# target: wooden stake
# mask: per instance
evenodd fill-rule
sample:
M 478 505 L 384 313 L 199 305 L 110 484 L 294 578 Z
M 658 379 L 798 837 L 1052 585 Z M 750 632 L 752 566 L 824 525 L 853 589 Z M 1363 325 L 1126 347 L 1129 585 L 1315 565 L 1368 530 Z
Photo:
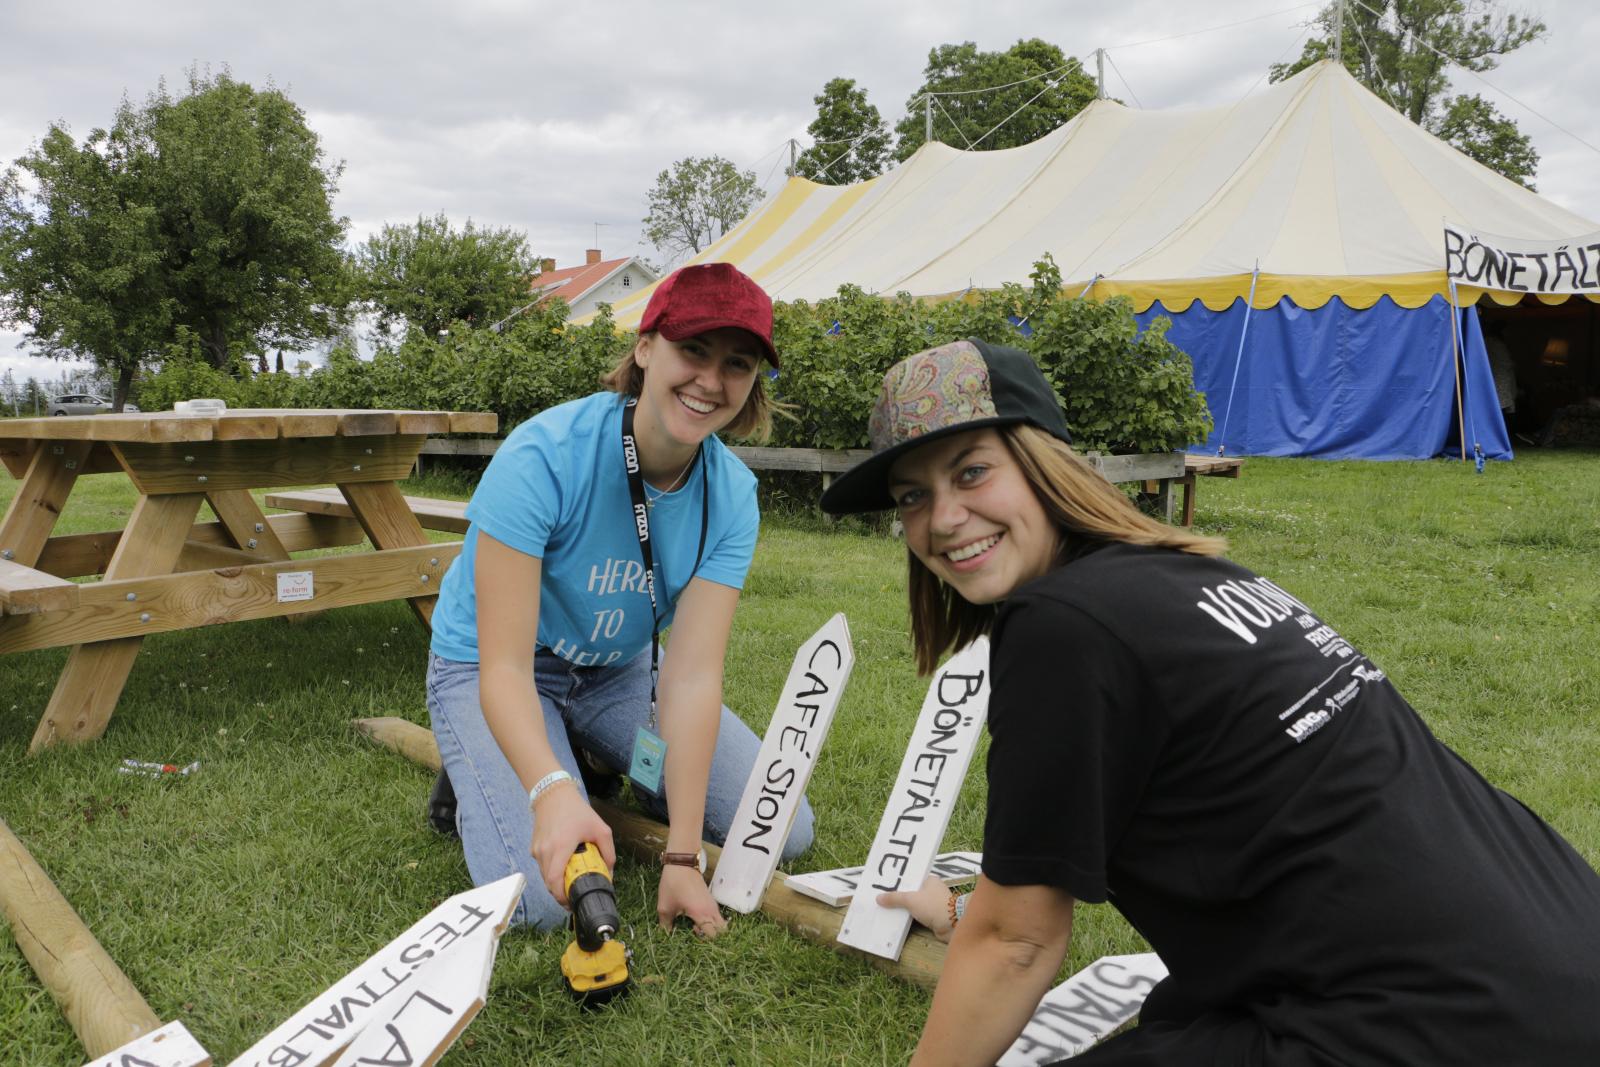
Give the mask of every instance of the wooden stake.
M 134 985 L 107 954 L 37 862 L 0 819 L 0 901 L 16 941 L 35 972 L 63 1012 L 91 1059 L 99 1057 L 163 1026 Z
M 887 974 L 930 989 L 937 985 L 947 948 L 925 929 L 913 928 L 897 961 L 868 954 L 835 941 L 845 913 L 789 889 L 782 878 L 773 878 L 762 899 L 759 909 L 791 932 L 868 963 Z M 434 737 L 428 729 L 395 716 L 354 720 L 355 728 L 372 740 L 435 772 L 442 767 Z M 642 863 L 655 864 L 666 843 L 667 827 L 645 816 L 596 800 L 592 807 L 611 826 L 618 849 Z M 722 850 L 706 842 L 707 875 L 711 877 Z

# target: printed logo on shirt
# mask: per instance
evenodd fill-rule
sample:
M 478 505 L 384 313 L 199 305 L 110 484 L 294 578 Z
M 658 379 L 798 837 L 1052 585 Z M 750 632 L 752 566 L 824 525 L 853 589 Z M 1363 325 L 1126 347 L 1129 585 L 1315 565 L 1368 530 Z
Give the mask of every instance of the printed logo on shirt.
M 1289 619 L 1300 628 L 1302 637 L 1324 658 L 1338 665 L 1277 717 L 1286 724 L 1283 732 L 1298 745 L 1325 727 L 1360 694 L 1362 684 L 1381 682 L 1386 676 L 1332 629 L 1315 617 L 1303 603 L 1264 577 L 1251 580 L 1231 580 L 1203 588 L 1196 606 L 1215 622 L 1250 645 L 1258 643 L 1258 635 Z

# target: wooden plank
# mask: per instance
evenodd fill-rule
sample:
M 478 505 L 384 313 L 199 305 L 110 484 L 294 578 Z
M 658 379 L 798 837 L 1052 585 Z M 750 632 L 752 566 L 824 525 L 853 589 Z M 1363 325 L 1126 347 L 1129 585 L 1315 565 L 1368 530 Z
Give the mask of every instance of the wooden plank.
M 795 891 L 834 907 L 840 907 L 849 903 L 857 891 L 866 869 L 860 866 L 796 875 L 786 875 L 784 879 L 786 885 Z M 981 871 L 981 853 L 964 851 L 943 853 L 934 857 L 929 873 L 949 887 L 974 882 Z
M 450 416 L 448 412 L 408 411 L 397 411 L 396 416 L 397 432 L 404 434 L 441 434 L 450 432 Z
M 1168 974 L 1168 969 L 1155 953 L 1102 957 L 1048 991 L 1024 1027 L 1022 1032 L 998 1061 L 997 1067 L 1030 1067 L 1062 1061 L 1088 1050 L 1137 1015 L 1151 990 Z
M 132 983 L 102 947 L 65 898 L 4 821 L 0 819 L 0 903 L 16 942 L 41 982 L 63 1012 L 92 1060 L 161 1027 L 161 1022 Z
M 26 440 L 0 439 L 0 464 L 4 465 L 12 477 L 20 481 L 24 478 L 36 448 L 41 447 L 38 442 Z
M 338 432 L 340 436 L 383 436 L 397 434 L 398 430 L 398 419 L 395 411 L 340 411 L 338 419 Z
M 339 416 L 337 412 L 318 410 L 299 410 L 282 413 L 279 417 L 280 436 L 286 438 L 302 438 L 331 437 L 338 434 Z
M 456 1041 L 484 1005 L 498 945 L 494 938 L 470 938 L 441 956 L 430 958 L 415 974 L 402 1001 L 377 1015 L 350 1043 L 332 1067 L 388 1067 L 392 1065 L 432 1067 Z
M 453 895 L 308 1002 L 302 1008 L 232 1061 L 231 1067 L 310 1067 L 329 1064 L 358 1034 L 399 1007 L 413 987 L 418 970 L 452 954 L 473 954 L 483 941 L 493 945 L 504 932 L 526 884 L 521 874 L 513 874 L 490 884 Z M 409 1057 L 377 1059 L 371 1063 L 406 1064 L 417 1062 Z
M 734 817 L 717 871 L 710 885 L 713 897 L 720 903 L 746 915 L 756 909 L 776 867 L 855 661 L 847 620 L 841 612 L 830 619 L 800 647 L 794 659 Z
M 936 985 L 945 957 L 945 946 L 928 931 L 918 928 L 909 934 L 898 961 L 863 953 L 836 941 L 843 913 L 792 891 L 776 878 L 768 886 L 760 906 L 762 912 L 792 932 L 844 954 L 863 960 L 881 971 L 930 989 Z M 611 826 L 618 851 L 627 853 L 642 864 L 659 865 L 659 853 L 666 849 L 668 827 L 643 815 L 595 799 L 592 807 Z M 442 767 L 435 739 L 429 729 L 395 716 L 353 720 L 355 728 L 375 742 L 388 747 L 436 774 Z M 703 843 L 708 859 L 708 875 L 713 877 L 722 850 L 711 843 Z
M 122 531 L 100 532 L 50 537 L 40 555 L 37 569 L 61 579 L 103 574 L 122 535 Z M 366 537 L 354 519 L 296 513 L 267 516 L 266 524 L 288 553 L 361 544 Z M 234 545 L 231 535 L 220 521 L 193 524 L 185 542 L 228 548 Z M 180 562 L 176 569 L 185 569 Z
M 181 1021 L 173 1021 L 150 1033 L 136 1039 L 83 1066 L 85 1067 L 212 1067 L 213 1058 L 193 1037 Z
M 80 465 L 92 446 L 85 442 L 46 443 L 34 450 L 27 470 L 0 523 L 0 559 L 30 567 L 34 566 L 80 473 Z
M 247 566 L 259 561 L 259 556 L 224 545 L 202 541 L 186 540 L 173 569 L 177 573 Z
M 36 569 L 0 559 L 0 614 L 19 615 L 67 609 L 76 606 L 78 598 L 78 585 Z
M 141 492 L 150 494 L 217 491 L 345 482 L 393 481 L 408 474 L 423 439 L 419 434 L 406 436 L 225 441 L 194 444 L 120 444 L 113 446 Z
M 279 417 L 269 412 L 255 411 L 230 411 L 214 417 L 214 440 L 265 440 L 276 439 L 280 434 Z
M 866 862 L 866 889 L 854 896 L 840 928 L 840 942 L 889 959 L 898 958 L 911 924 L 909 910 L 878 905 L 879 892 L 918 888 L 929 872 L 984 726 L 990 688 L 988 639 L 981 637 L 950 658 L 935 675 L 926 696 Z
M 449 433 L 460 433 L 492 434 L 498 432 L 499 426 L 498 414 L 490 412 L 474 412 L 453 411 L 448 412 L 450 423 Z
M 136 642 L 147 635 L 248 620 L 284 616 L 405 598 L 420 588 L 433 590 L 462 548 L 458 541 L 378 552 L 350 554 L 118 580 L 81 585 L 78 608 L 44 615 L 0 616 L 0 654 L 91 642 L 111 646 L 124 639 Z M 279 600 L 278 575 L 310 573 L 313 595 L 307 600 Z
M 0 420 L 0 438 L 64 441 L 71 440 L 159 442 L 212 440 L 214 428 L 210 420 L 165 413 L 118 414 L 45 417 L 26 419 Z
M 427 455 L 478 456 L 493 456 L 497 451 L 502 441 L 496 438 L 464 438 L 458 439 L 431 437 L 422 447 L 421 454 Z
M 267 494 L 264 501 L 267 507 L 290 509 L 306 513 L 354 519 L 354 512 L 342 493 L 335 487 L 274 493 Z M 470 524 L 464 515 L 468 502 L 412 496 L 403 496 L 404 503 L 424 529 L 464 534 Z
M 138 636 L 73 647 L 30 745 L 30 754 L 57 743 L 74 743 L 100 738 L 113 712 L 143 639 Z M 140 497 L 106 572 L 108 581 L 169 572 L 176 561 L 201 502 L 201 494 L 185 494 L 160 497 Z M 15 622 L 76 619 L 83 609 L 80 589 L 80 609 L 43 616 L 17 616 Z M 70 641 L 56 642 L 62 644 L 94 639 L 69 630 Z M 6 620 L 0 620 L 0 631 L 7 630 Z
M 398 487 L 391 481 L 378 483 L 341 482 L 338 486 L 369 539 L 379 549 L 386 550 L 428 545 L 430 540 L 407 505 Z M 431 627 L 431 615 L 437 600 L 437 595 L 410 597 L 409 602 L 415 614 L 425 627 Z M 429 588 L 435 592 L 439 587 L 435 580 Z M 424 574 L 423 581 L 428 582 L 430 577 Z
M 1237 457 L 1209 457 L 1184 454 L 1185 471 L 1203 476 L 1239 478 L 1244 459 Z
M 290 554 L 249 492 L 238 490 L 219 490 L 207 494 L 207 500 L 222 526 L 226 529 L 235 547 L 246 553 L 250 562 L 287 560 Z
M 1177 478 L 1184 474 L 1183 452 L 1103 456 L 1098 455 L 1083 457 L 1109 481 L 1116 483 L 1149 480 Z

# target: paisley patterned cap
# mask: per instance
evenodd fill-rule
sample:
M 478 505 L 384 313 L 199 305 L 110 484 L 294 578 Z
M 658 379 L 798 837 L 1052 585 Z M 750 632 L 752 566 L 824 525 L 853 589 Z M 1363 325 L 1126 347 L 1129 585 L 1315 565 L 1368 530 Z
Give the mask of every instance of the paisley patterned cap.
M 917 353 L 894 365 L 885 375 L 880 395 L 869 418 L 869 438 L 874 455 L 839 477 L 822 495 L 821 508 L 834 515 L 888 509 L 895 505 L 887 490 L 887 474 L 894 460 L 916 446 L 945 435 L 985 427 L 1027 422 L 1070 444 L 1071 438 L 1056 394 L 1030 355 L 1017 349 L 968 338 Z

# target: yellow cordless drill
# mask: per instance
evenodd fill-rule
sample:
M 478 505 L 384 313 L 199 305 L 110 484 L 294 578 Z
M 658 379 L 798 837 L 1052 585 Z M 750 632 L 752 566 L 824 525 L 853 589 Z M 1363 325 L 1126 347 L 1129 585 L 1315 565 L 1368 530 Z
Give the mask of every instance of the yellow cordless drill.
M 610 874 L 594 842 L 579 843 L 565 870 L 564 884 L 576 937 L 561 956 L 560 966 L 567 989 L 586 1007 L 596 1006 L 626 992 L 629 986 L 628 951 L 617 938 L 620 918 Z

